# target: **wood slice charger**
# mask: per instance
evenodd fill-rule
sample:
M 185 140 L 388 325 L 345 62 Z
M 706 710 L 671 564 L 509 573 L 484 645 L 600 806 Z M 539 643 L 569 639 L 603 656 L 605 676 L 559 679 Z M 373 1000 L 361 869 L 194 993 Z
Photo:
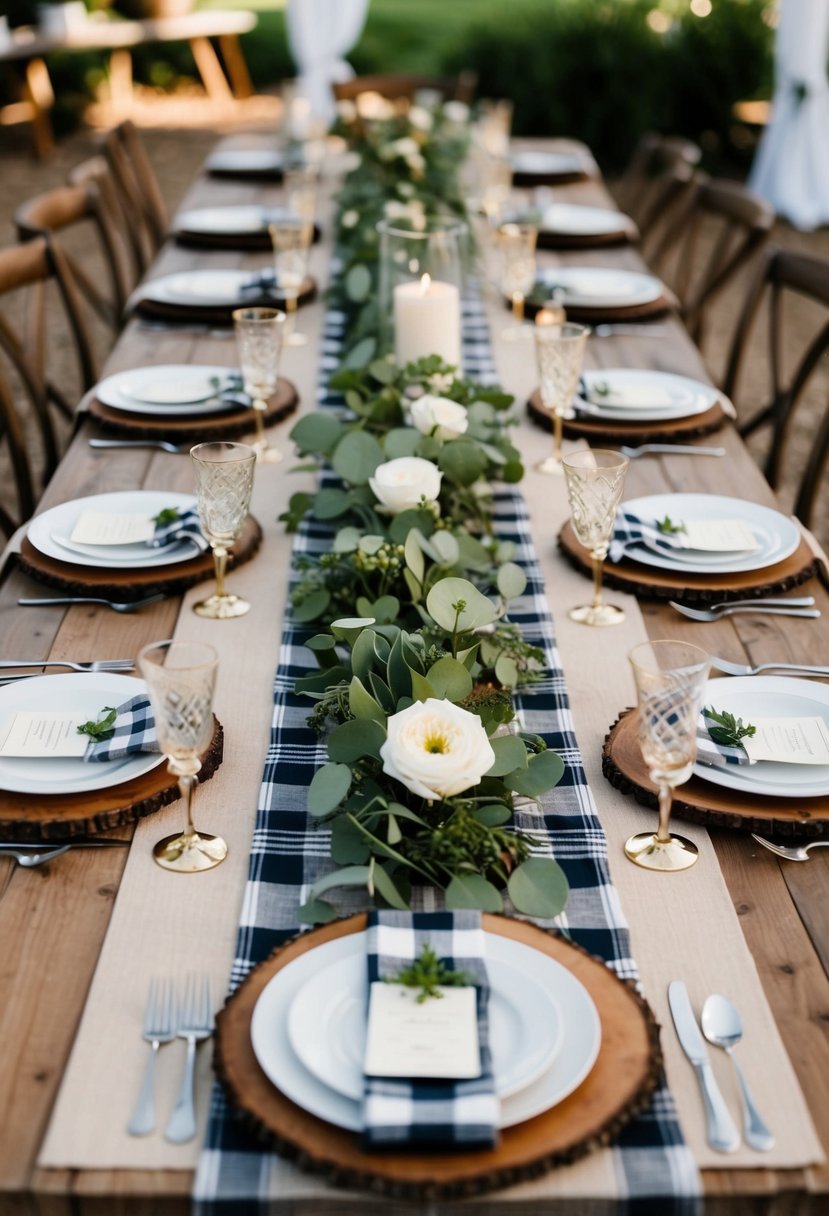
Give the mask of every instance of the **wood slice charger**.
M 676 789 L 672 803 L 672 815 L 713 827 L 801 838 L 824 836 L 829 832 L 829 797 L 790 798 L 756 795 L 715 785 L 692 775 L 689 781 Z M 603 747 L 603 772 L 610 784 L 625 794 L 633 794 L 637 801 L 656 810 L 657 804 L 656 786 L 650 780 L 637 738 L 636 710 L 628 709 L 622 713 L 607 735 Z
M 562 301 L 568 321 L 587 324 L 644 322 L 668 314 L 674 307 L 673 301 L 664 292 L 656 298 L 640 304 L 615 306 L 601 305 L 579 305 L 569 303 L 566 298 Z M 524 309 L 526 318 L 533 318 L 552 295 L 552 289 L 546 290 L 542 287 L 543 299 L 536 293 L 526 298 Z M 505 297 L 506 308 L 512 308 L 511 301 Z
M 602 582 L 607 586 L 631 593 L 640 598 L 675 599 L 690 604 L 700 605 L 737 599 L 755 598 L 784 592 L 802 584 L 818 573 L 819 563 L 805 541 L 801 540 L 795 552 L 780 562 L 757 570 L 715 574 L 694 573 L 640 564 L 625 558 L 616 563 L 605 562 Z M 558 542 L 563 555 L 577 568 L 592 578 L 592 561 L 589 553 L 576 538 L 569 519 L 559 533 Z
M 285 309 L 285 299 L 276 292 L 263 290 L 259 295 L 252 291 L 242 299 L 226 304 L 208 304 L 180 303 L 144 296 L 136 301 L 135 313 L 150 318 L 172 322 L 205 324 L 219 326 L 229 326 L 233 324 L 232 314 L 236 309 L 251 307 L 265 307 Z M 302 282 L 297 301 L 299 307 L 310 302 L 316 297 L 317 286 L 314 278 L 308 274 Z
M 647 1106 L 660 1080 L 662 1061 L 657 1025 L 651 1011 L 629 982 L 621 981 L 604 963 L 559 935 L 520 920 L 484 914 L 481 921 L 486 931 L 528 945 L 565 966 L 586 987 L 600 1015 L 602 1039 L 598 1058 L 588 1077 L 564 1100 L 539 1116 L 503 1131 L 495 1150 L 431 1152 L 370 1152 L 363 1150 L 359 1136 L 314 1117 L 283 1095 L 265 1076 L 252 1049 L 250 1029 L 254 1007 L 264 988 L 277 972 L 313 947 L 366 929 L 366 914 L 358 914 L 303 934 L 283 945 L 253 971 L 226 1004 L 217 1019 L 215 1061 L 219 1077 L 238 1113 L 258 1136 L 305 1169 L 322 1174 L 334 1185 L 353 1187 L 407 1199 L 448 1199 L 481 1193 L 529 1179 L 573 1161 L 610 1142 L 629 1121 Z
M 82 565 L 59 561 L 40 552 L 26 537 L 22 540 L 19 564 L 24 571 L 39 581 L 60 589 L 70 595 L 93 596 L 125 602 L 138 600 L 155 593 L 170 595 L 178 594 L 214 575 L 213 559 L 210 550 L 187 560 L 164 566 L 118 569 Z M 249 561 L 259 549 L 262 541 L 262 528 L 256 520 L 247 516 L 240 535 L 228 557 L 228 570 Z
M 192 248 L 271 252 L 273 248 L 271 237 L 267 228 L 251 232 L 209 232 L 201 230 L 192 230 L 182 226 L 174 231 L 175 242 L 179 245 Z M 316 222 L 313 226 L 312 243 L 317 244 L 321 239 L 321 228 Z
M 79 836 L 93 835 L 134 822 L 163 808 L 180 797 L 177 781 L 169 772 L 166 761 L 140 776 L 107 789 L 51 795 L 18 793 L 0 790 L 0 840 L 19 843 L 64 842 Z M 223 756 L 223 728 L 214 716 L 214 732 L 209 747 L 203 754 L 199 782 L 209 780 L 220 766 Z
M 708 410 L 692 416 L 656 422 L 613 421 L 609 419 L 576 415 L 573 419 L 564 419 L 564 434 L 569 438 L 582 438 L 599 442 L 622 443 L 654 441 L 664 442 L 681 441 L 709 434 L 721 428 L 725 421 L 726 415 L 720 403 L 716 402 Z M 552 432 L 552 421 L 550 413 L 542 404 L 540 390 L 535 390 L 527 402 L 528 415 L 533 422 L 547 430 Z
M 179 442 L 199 443 L 206 440 L 231 439 L 254 431 L 256 424 L 252 407 L 234 406 L 220 413 L 176 415 L 174 405 L 166 415 L 135 413 L 113 407 L 93 398 L 88 407 L 88 412 L 106 431 L 134 438 L 157 438 Z M 291 382 L 280 377 L 275 394 L 269 399 L 263 418 L 264 426 L 273 426 L 296 411 L 299 401 L 297 390 Z

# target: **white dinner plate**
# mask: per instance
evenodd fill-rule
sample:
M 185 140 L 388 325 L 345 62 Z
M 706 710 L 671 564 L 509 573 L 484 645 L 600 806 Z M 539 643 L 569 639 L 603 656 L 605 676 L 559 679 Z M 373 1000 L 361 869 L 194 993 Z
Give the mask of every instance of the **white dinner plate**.
M 788 677 L 757 676 L 753 677 L 722 677 L 708 682 L 703 705 L 730 712 L 748 724 L 764 717 L 786 718 L 803 717 L 821 717 L 829 726 L 829 687 L 816 681 Z M 829 766 L 782 763 L 760 761 L 753 765 L 737 765 L 717 766 L 697 763 L 693 770 L 695 775 L 714 784 L 758 795 L 803 798 L 829 795 Z
M 128 490 L 101 494 L 62 503 L 34 517 L 29 524 L 28 539 L 43 554 L 60 561 L 78 565 L 105 568 L 122 568 L 126 565 L 139 568 L 171 565 L 200 556 L 192 544 L 181 542 L 158 550 L 142 545 L 67 546 L 66 541 L 71 535 L 79 517 L 85 511 L 139 514 L 150 519 L 167 508 L 178 508 L 181 512 L 195 507 L 194 495 L 170 491 Z
M 352 1131 L 361 1131 L 361 1104 L 325 1084 L 307 1070 L 293 1050 L 288 1037 L 288 1014 L 294 998 L 310 976 L 345 957 L 356 956 L 365 965 L 365 932 L 330 941 L 296 958 L 269 981 L 258 998 L 251 1022 L 252 1047 L 262 1069 L 276 1087 L 299 1106 L 323 1120 Z M 579 1086 L 593 1067 L 601 1044 L 601 1026 L 594 1003 L 583 985 L 565 967 L 528 946 L 487 932 L 487 962 L 504 963 L 531 975 L 558 1004 L 562 1029 L 561 1045 L 548 1069 L 533 1082 L 501 1103 L 501 1128 L 524 1122 L 561 1101 Z
M 136 294 L 138 298 L 153 299 L 161 302 L 189 306 L 243 306 L 245 301 L 241 289 L 254 278 L 250 270 L 230 269 L 205 269 L 179 272 L 148 281 L 139 288 Z M 253 299 L 256 293 L 252 292 L 248 295 Z
M 550 152 L 529 150 L 515 153 L 512 158 L 513 172 L 517 174 L 540 175 L 560 175 L 587 172 L 589 168 L 581 157 L 576 154 L 568 152 Z
M 570 236 L 585 236 L 606 235 L 631 230 L 633 226 L 631 220 L 623 213 L 615 210 L 567 203 L 554 203 L 543 211 L 539 224 L 540 231 Z
M 364 1083 L 362 1064 L 365 1046 L 367 1010 L 366 957 L 350 954 L 316 973 L 302 986 L 292 1002 L 288 1017 L 288 1038 L 299 1059 L 313 1075 L 341 1093 L 358 1101 L 362 1098 Z M 489 1003 L 490 1040 L 497 1093 L 502 1099 L 520 1091 L 549 1068 L 562 1040 L 562 1025 L 556 1001 L 533 977 L 504 962 L 487 959 L 491 993 Z
M 689 573 L 711 573 L 714 566 L 717 573 L 732 573 L 762 569 L 782 561 L 796 550 L 800 542 L 800 532 L 793 521 L 776 510 L 742 499 L 709 494 L 680 494 L 655 495 L 623 502 L 620 509 L 635 515 L 643 521 L 659 521 L 668 516 L 676 523 L 707 520 L 742 519 L 750 528 L 759 546 L 749 552 L 733 554 L 669 551 L 644 546 L 626 551 L 625 557 L 645 565 Z
M 708 411 L 721 397 L 716 387 L 686 377 L 665 372 L 629 368 L 587 369 L 582 376 L 588 391 L 588 399 L 579 396 L 578 407 L 581 413 L 608 420 L 627 421 L 663 421 L 693 416 Z M 610 391 L 602 395 L 597 389 L 605 385 Z
M 23 710 L 73 711 L 78 713 L 79 722 L 96 719 L 105 706 L 118 706 L 147 689 L 144 681 L 133 677 L 111 673 L 69 673 L 60 675 L 34 677 L 0 687 L 0 739 L 4 738 L 15 712 Z M 165 758 L 159 753 L 144 753 L 118 760 L 85 763 L 81 758 L 16 758 L 0 757 L 0 789 L 29 794 L 79 793 L 108 788 L 142 775 L 157 766 Z
M 632 271 L 599 267 L 547 267 L 539 276 L 538 281 L 551 296 L 555 289 L 562 293 L 564 307 L 601 308 L 628 307 L 652 303 L 662 296 L 664 289 L 662 282 L 654 276 Z
M 260 206 L 238 206 L 231 206 L 203 208 L 180 212 L 175 218 L 175 227 L 177 231 L 208 235 L 242 235 L 267 233 L 268 224 L 293 213 L 287 209 L 267 208 Z
M 131 413 L 147 415 L 207 415 L 240 408 L 236 403 L 229 403 L 216 397 L 215 380 L 225 381 L 229 374 L 238 374 L 237 369 L 218 365 L 174 365 L 149 366 L 118 373 L 104 379 L 96 386 L 95 394 L 102 403 L 113 408 Z
M 280 173 L 283 167 L 283 154 L 275 149 L 261 148 L 226 148 L 216 150 L 207 158 L 206 165 L 208 171 L 220 173 Z

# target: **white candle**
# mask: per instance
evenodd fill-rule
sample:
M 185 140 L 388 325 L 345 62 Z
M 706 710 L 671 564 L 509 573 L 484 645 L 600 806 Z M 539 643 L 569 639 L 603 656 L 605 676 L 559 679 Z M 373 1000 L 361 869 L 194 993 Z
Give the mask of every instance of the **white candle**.
M 394 290 L 395 357 L 399 366 L 429 355 L 438 355 L 447 363 L 460 368 L 461 360 L 460 299 L 458 288 L 454 284 L 430 279 L 430 275 L 424 275 L 421 280 L 399 284 Z

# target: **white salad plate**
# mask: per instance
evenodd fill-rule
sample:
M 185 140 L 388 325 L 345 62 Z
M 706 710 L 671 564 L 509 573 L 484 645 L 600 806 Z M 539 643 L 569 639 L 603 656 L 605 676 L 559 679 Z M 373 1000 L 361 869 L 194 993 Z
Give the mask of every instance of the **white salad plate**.
M 83 566 L 121 568 L 127 565 L 136 568 L 158 567 L 175 564 L 201 555 L 192 543 L 183 541 L 158 549 L 142 544 L 96 546 L 71 542 L 71 535 L 81 514 L 86 511 L 109 512 L 115 514 L 132 514 L 151 519 L 167 508 L 177 508 L 183 512 L 195 507 L 194 495 L 170 491 L 130 490 L 111 492 L 73 500 L 59 504 L 34 517 L 29 524 L 28 539 L 40 553 L 60 561 Z
M 179 272 L 151 280 L 138 289 L 137 297 L 186 306 L 244 306 L 245 301 L 242 290 L 254 277 L 252 271 L 236 269 L 207 269 Z M 250 299 L 254 299 L 257 293 L 249 292 Z
M 800 542 L 799 530 L 793 521 L 775 510 L 747 500 L 710 494 L 677 494 L 656 495 L 623 502 L 620 509 L 654 525 L 668 516 L 675 525 L 692 521 L 740 519 L 749 527 L 757 543 L 757 549 L 734 553 L 711 553 L 699 550 L 669 550 L 644 545 L 626 551 L 626 557 L 642 564 L 687 573 L 711 573 L 714 567 L 717 573 L 734 573 L 762 569 L 782 561 L 796 550 Z
M 628 307 L 652 303 L 662 296 L 664 289 L 662 282 L 654 276 L 632 271 L 599 267 L 579 266 L 575 267 L 548 267 L 539 276 L 538 280 L 551 295 L 555 291 L 562 293 L 565 307 L 599 308 Z
M 615 210 L 567 203 L 553 203 L 545 209 L 541 216 L 539 227 L 540 231 L 569 236 L 598 236 L 633 230 L 632 221 L 623 213 Z
M 219 173 L 280 173 L 283 167 L 283 156 L 278 150 L 265 148 L 228 148 L 215 150 L 208 158 L 206 164 L 208 171 Z
M 295 998 L 310 979 L 349 958 L 354 969 L 365 975 L 366 933 L 358 933 L 328 942 L 296 958 L 269 981 L 258 998 L 251 1021 L 251 1039 L 254 1053 L 265 1074 L 283 1094 L 313 1115 L 350 1131 L 361 1131 L 361 1102 L 340 1092 L 333 1083 L 348 1068 L 353 1049 L 341 1044 L 331 1050 L 339 1059 L 336 1073 L 325 1083 L 306 1068 L 292 1046 L 288 1031 L 290 1012 Z M 561 1030 L 560 1042 L 549 1065 L 539 1076 L 502 1102 L 500 1126 L 504 1128 L 523 1122 L 561 1102 L 581 1084 L 594 1065 L 601 1044 L 601 1026 L 594 1003 L 583 985 L 556 961 L 523 944 L 487 932 L 487 964 L 491 969 L 493 1010 L 502 999 L 508 1005 L 508 994 L 495 994 L 500 987 L 501 963 L 510 969 L 510 981 L 516 970 L 533 978 L 557 1006 Z M 496 1075 L 503 1074 L 503 1051 L 493 1037 L 493 1059 Z M 335 1032 L 342 1037 L 346 1029 L 340 1025 Z
M 224 383 L 229 374 L 237 373 L 237 369 L 216 365 L 185 365 L 173 364 L 144 367 L 114 374 L 101 381 L 94 390 L 98 400 L 109 407 L 136 414 L 159 416 L 174 414 L 202 416 L 239 408 L 237 404 L 224 401 L 217 397 L 216 382 Z
M 260 206 L 247 206 L 238 205 L 195 209 L 178 213 L 175 220 L 176 231 L 208 235 L 243 235 L 267 233 L 268 224 L 292 214 L 288 209 L 267 208 Z
M 578 397 L 579 412 L 595 417 L 615 421 L 665 421 L 693 416 L 708 411 L 721 397 L 716 387 L 683 376 L 665 372 L 628 368 L 587 369 L 581 375 L 587 390 L 587 398 Z
M 569 152 L 551 152 L 527 150 L 515 153 L 512 158 L 513 172 L 517 174 L 540 175 L 561 175 L 586 172 L 590 169 L 579 155 Z
M 786 718 L 821 717 L 829 727 L 829 687 L 818 682 L 790 677 L 757 676 L 753 677 L 724 677 L 709 681 L 705 694 L 704 705 L 729 712 L 749 724 L 763 718 Z M 735 765 L 719 766 L 696 763 L 693 770 L 695 775 L 713 784 L 757 795 L 802 798 L 826 796 L 829 792 L 829 765 L 811 765 L 766 761 L 760 761 L 752 765 Z
M 105 706 L 117 707 L 147 689 L 144 681 L 130 676 L 108 673 L 68 673 L 57 676 L 39 676 L 0 686 L 0 740 L 5 738 L 15 713 L 23 710 L 38 711 L 77 712 L 79 724 L 89 720 L 96 720 Z M 27 794 L 80 793 L 108 788 L 140 776 L 156 767 L 165 758 L 159 753 L 144 753 L 118 760 L 85 763 L 81 758 L 0 757 L 0 789 Z

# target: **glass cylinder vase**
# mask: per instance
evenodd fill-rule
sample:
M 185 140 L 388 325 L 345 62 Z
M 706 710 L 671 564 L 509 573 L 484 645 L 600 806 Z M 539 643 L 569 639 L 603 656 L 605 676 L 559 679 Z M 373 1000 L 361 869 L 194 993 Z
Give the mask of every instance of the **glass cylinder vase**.
M 467 232 L 465 222 L 450 217 L 430 220 L 424 219 L 410 226 L 399 220 L 383 220 L 378 225 L 380 245 L 379 305 L 381 324 L 381 343 L 384 352 L 393 352 L 400 367 L 429 355 L 438 355 L 448 364 L 461 369 L 461 301 L 463 282 L 463 257 Z

